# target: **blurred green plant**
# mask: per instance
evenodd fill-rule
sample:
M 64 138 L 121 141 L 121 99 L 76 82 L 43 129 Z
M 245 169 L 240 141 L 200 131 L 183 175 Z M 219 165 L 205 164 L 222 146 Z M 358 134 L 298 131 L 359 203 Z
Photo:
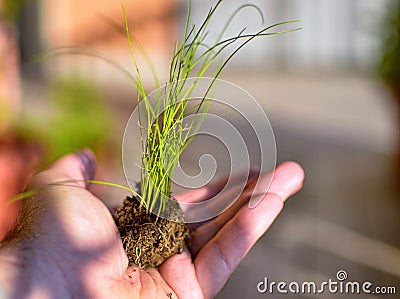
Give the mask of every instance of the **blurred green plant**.
M 3 19 L 3 18 L 13 22 L 18 18 L 19 13 L 22 8 L 29 0 L 0 0 L 0 18 Z
M 0 135 L 3 133 L 4 127 L 8 126 L 5 124 L 8 124 L 12 122 L 12 112 L 8 104 L 5 103 L 7 103 L 7 99 L 0 97 Z M 0 79 L 2 75 L 1 72 L 1 68 L 0 70 Z
M 38 138 L 39 142 L 44 144 L 46 151 L 46 164 L 63 155 L 86 147 L 91 149 L 97 154 L 103 151 L 109 140 L 112 125 L 111 116 L 106 104 L 103 101 L 98 90 L 91 82 L 81 78 L 66 78 L 58 79 L 50 83 L 48 95 L 48 108 L 51 113 L 47 116 L 40 116 L 40 120 L 35 116 L 26 120 L 22 126 L 22 131 L 31 138 Z
M 390 4 L 383 28 L 384 35 L 384 41 L 382 51 L 382 56 L 379 68 L 379 72 L 383 79 L 390 84 L 400 85 L 400 1 L 396 0 L 391 2 Z

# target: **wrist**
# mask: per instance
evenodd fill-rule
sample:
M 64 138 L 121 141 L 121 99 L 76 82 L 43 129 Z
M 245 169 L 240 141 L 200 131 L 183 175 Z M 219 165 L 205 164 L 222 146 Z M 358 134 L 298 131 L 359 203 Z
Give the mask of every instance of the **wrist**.
M 30 283 L 25 280 L 29 277 L 29 273 L 23 274 L 24 278 L 21 277 L 23 273 L 22 274 L 23 267 L 26 262 L 26 256 L 24 248 L 20 242 L 13 241 L 3 244 L 0 248 L 0 280 L 1 290 L 4 294 L 5 298 L 11 298 L 16 297 L 18 289 L 22 293 L 24 289 L 28 287 Z
M 52 260 L 45 250 L 42 251 L 35 240 L 12 240 L 0 248 L 0 299 L 2 294 L 6 298 L 54 298 L 57 293 L 57 298 L 64 298 L 67 293 L 67 289 L 64 285 L 61 272 L 54 266 Z

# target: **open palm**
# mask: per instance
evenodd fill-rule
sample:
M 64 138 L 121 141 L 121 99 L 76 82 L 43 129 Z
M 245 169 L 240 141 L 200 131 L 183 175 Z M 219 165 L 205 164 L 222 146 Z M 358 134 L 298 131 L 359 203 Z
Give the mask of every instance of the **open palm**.
M 253 187 L 250 177 L 247 187 L 241 197 L 229 210 L 212 220 L 201 225 L 191 227 L 191 244 L 189 249 L 168 259 L 157 269 L 139 269 L 135 267 L 129 267 L 116 226 L 107 207 L 86 188 L 85 183 L 73 183 L 54 185 L 42 189 L 39 195 L 24 202 L 24 212 L 19 226 L 0 249 L 0 284 L 11 298 L 177 298 L 212 298 L 219 292 L 237 266 L 258 239 L 268 228 L 282 209 L 286 199 L 301 188 L 304 174 L 300 166 L 290 161 L 277 167 L 271 188 L 256 208 L 250 210 L 246 203 Z M 95 163 L 91 154 L 84 151 L 63 158 L 54 164 L 50 169 L 35 176 L 32 183 L 32 189 L 64 180 L 86 180 L 92 178 L 94 174 Z M 215 185 L 206 187 L 177 196 L 179 201 L 201 201 L 211 196 L 219 187 Z M 269 173 L 260 177 L 267 179 Z

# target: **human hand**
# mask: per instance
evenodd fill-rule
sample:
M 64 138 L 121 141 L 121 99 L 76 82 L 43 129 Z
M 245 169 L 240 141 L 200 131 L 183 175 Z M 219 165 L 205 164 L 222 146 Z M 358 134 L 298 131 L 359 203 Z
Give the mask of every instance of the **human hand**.
M 250 180 L 242 195 L 230 209 L 212 220 L 201 225 L 192 227 L 191 248 L 171 257 L 157 269 L 139 269 L 135 267 L 128 267 L 128 262 L 116 227 L 109 211 L 101 201 L 88 191 L 84 181 L 93 178 L 95 171 L 95 163 L 92 155 L 85 151 L 59 159 L 50 169 L 35 176 L 31 188 L 37 188 L 47 185 L 38 195 L 25 201 L 20 224 L 15 231 L 0 248 L 0 295 L 2 286 L 7 295 L 12 298 L 184 298 L 212 298 L 219 292 L 236 267 L 261 235 L 265 232 L 283 208 L 284 201 L 301 188 L 304 175 L 300 166 L 291 162 L 284 163 L 276 169 L 273 181 L 268 192 L 256 208 L 250 210 L 246 204 L 253 184 Z M 180 195 L 178 200 L 187 201 L 200 201 L 206 199 L 220 187 L 216 185 L 206 187 Z M 72 179 L 73 183 L 63 184 L 52 184 Z M 260 179 L 267 179 L 270 174 L 263 174 Z

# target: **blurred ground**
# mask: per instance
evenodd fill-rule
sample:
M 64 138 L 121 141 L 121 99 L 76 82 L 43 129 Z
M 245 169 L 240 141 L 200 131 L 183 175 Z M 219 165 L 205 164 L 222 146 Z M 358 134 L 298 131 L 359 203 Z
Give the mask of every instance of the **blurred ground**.
M 394 149 L 396 145 L 396 107 L 383 87 L 371 80 L 347 75 L 321 76 L 307 76 L 282 75 L 269 77 L 257 76 L 245 77 L 240 85 L 254 95 L 264 108 L 269 117 L 274 130 L 277 143 L 278 161 L 296 160 L 305 168 L 306 178 L 303 190 L 288 202 L 282 214 L 239 267 L 218 298 L 282 298 L 290 295 L 258 294 L 256 287 L 258 282 L 263 280 L 265 276 L 274 281 L 298 282 L 309 281 L 321 282 L 330 278 L 336 279 L 336 271 L 346 270 L 350 281 L 371 281 L 375 285 L 395 285 L 400 291 L 400 239 L 397 232 L 400 228 L 399 214 L 400 210 L 399 192 L 394 164 Z M 315 298 L 351 298 L 351 295 L 330 294 L 316 295 Z M 293 298 L 313 298 L 309 295 L 292 295 Z M 364 298 L 382 298 L 377 295 L 358 295 Z M 232 79 L 243 80 L 235 76 L 226 76 Z

